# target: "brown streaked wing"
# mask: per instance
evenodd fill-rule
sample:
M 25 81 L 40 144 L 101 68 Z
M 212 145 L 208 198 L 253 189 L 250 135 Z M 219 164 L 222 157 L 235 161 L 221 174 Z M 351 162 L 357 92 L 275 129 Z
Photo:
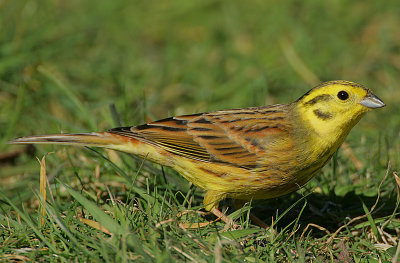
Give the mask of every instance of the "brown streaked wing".
M 286 105 L 276 105 L 270 106 L 213 112 L 206 114 L 194 121 L 189 122 L 188 126 L 190 127 L 189 133 L 191 133 L 197 142 L 218 160 L 238 166 L 252 169 L 258 167 L 260 158 L 265 158 L 268 152 L 268 142 L 272 142 L 277 136 L 286 136 L 288 129 L 286 114 Z
M 110 132 L 143 140 L 173 153 L 190 158 L 208 162 L 215 162 L 248 169 L 257 168 L 260 155 L 268 151 L 260 142 L 260 139 L 270 135 L 274 135 L 285 131 L 285 126 L 281 125 L 285 115 L 281 105 L 274 106 L 218 111 L 209 113 L 172 117 L 147 124 L 129 128 L 130 127 L 112 129 Z

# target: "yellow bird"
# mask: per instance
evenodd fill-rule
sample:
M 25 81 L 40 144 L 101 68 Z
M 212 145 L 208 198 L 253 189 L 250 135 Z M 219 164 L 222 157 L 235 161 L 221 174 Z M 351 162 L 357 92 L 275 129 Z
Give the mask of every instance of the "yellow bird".
M 385 107 L 384 103 L 368 89 L 353 82 L 339 80 L 322 83 L 292 103 L 218 111 L 172 117 L 133 127 L 118 127 L 105 132 L 69 134 L 43 135 L 19 138 L 9 142 L 15 144 L 30 144 L 34 143 L 75 145 L 101 147 L 130 153 L 174 169 L 191 182 L 206 191 L 203 203 L 205 208 L 218 216 L 222 216 L 217 206 L 222 199 L 229 198 L 244 200 L 273 198 L 284 195 L 298 189 L 319 172 L 341 145 L 349 132 L 365 113 L 371 109 Z

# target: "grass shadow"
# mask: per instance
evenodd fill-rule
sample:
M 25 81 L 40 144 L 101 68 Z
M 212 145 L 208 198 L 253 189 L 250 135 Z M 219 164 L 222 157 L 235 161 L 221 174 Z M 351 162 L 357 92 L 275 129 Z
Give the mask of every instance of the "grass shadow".
M 285 214 L 279 221 L 273 223 L 279 228 L 283 228 L 300 217 L 298 224 L 300 225 L 300 232 L 310 223 L 318 225 L 326 229 L 331 232 L 333 232 L 353 218 L 365 215 L 362 203 L 364 203 L 369 210 L 375 203 L 378 196 L 368 196 L 356 194 L 353 190 L 342 196 L 338 196 L 332 190 L 328 195 L 316 193 L 310 194 Z M 253 202 L 253 207 L 252 212 L 266 223 L 271 224 L 272 216 L 276 221 L 276 217 L 284 212 L 295 202 L 304 197 L 299 193 L 293 193 L 288 196 L 267 200 L 258 200 Z M 378 203 L 372 214 L 372 218 L 379 218 L 391 215 L 396 208 L 396 195 L 381 195 Z M 314 231 L 312 235 L 321 236 L 321 231 Z M 359 223 L 369 221 L 365 218 L 354 223 Z M 307 204 L 301 215 L 300 214 L 305 201 Z

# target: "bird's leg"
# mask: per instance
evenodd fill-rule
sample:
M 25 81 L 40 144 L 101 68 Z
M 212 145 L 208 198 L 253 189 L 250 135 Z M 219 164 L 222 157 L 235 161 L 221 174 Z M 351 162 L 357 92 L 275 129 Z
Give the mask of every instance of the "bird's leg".
M 217 191 L 210 190 L 205 193 L 204 200 L 203 199 L 204 208 L 212 213 L 228 225 L 234 228 L 234 229 L 238 229 L 239 225 L 235 224 L 232 219 L 228 218 L 225 214 L 218 209 L 218 205 L 220 201 L 226 197 L 226 193 L 222 193 Z
M 235 229 L 239 229 L 240 227 L 240 226 L 234 223 L 234 221 L 227 216 L 226 215 L 226 214 L 222 212 L 218 209 L 214 207 L 213 209 L 212 207 L 211 213 L 212 213 L 228 225 Z
M 264 229 L 268 229 L 269 227 L 268 225 L 259 218 L 252 213 L 250 211 L 250 215 L 249 215 L 252 222 Z

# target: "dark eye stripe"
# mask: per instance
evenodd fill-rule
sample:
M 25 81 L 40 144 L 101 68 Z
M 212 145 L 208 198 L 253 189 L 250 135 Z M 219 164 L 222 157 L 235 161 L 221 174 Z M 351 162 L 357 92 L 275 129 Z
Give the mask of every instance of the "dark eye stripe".
M 321 95 L 320 95 L 304 103 L 304 105 L 309 106 L 310 106 L 322 101 L 328 101 L 332 99 L 331 95 L 325 94 Z

